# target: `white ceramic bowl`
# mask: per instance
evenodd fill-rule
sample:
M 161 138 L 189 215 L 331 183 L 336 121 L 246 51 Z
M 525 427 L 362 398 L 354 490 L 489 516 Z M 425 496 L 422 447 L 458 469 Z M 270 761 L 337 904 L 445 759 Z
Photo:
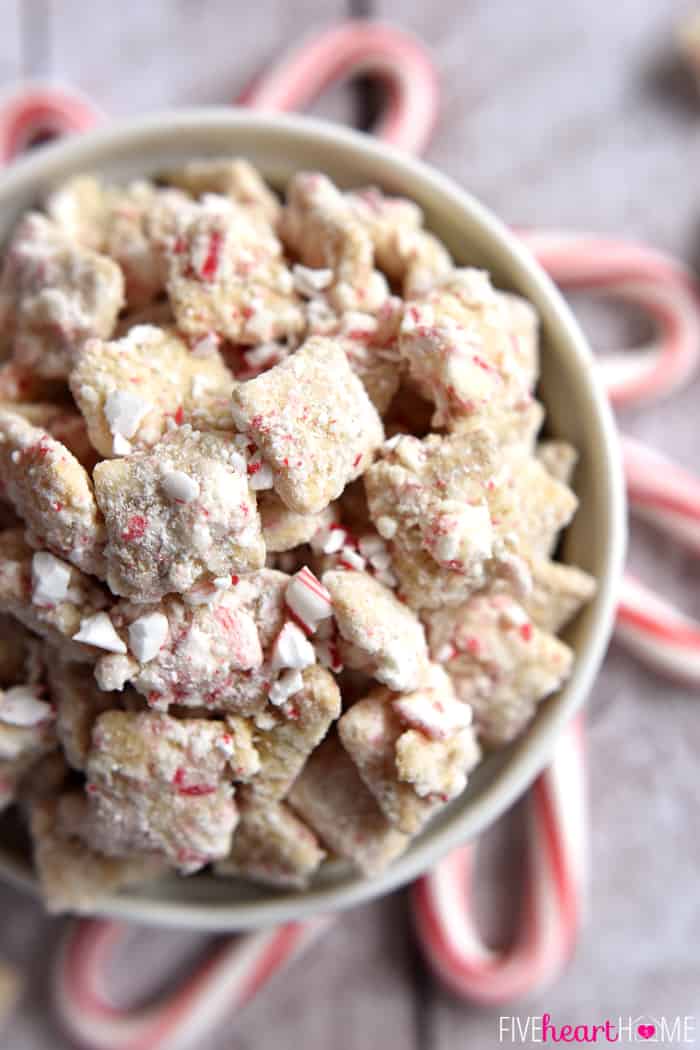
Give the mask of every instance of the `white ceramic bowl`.
M 582 454 L 575 481 L 581 507 L 564 540 L 563 557 L 587 569 L 598 579 L 598 594 L 565 635 L 577 653 L 574 674 L 564 689 L 541 705 L 535 719 L 516 743 L 484 762 L 471 778 L 467 791 L 436 817 L 403 857 L 377 878 L 363 878 L 341 865 L 329 866 L 309 891 L 273 892 L 236 881 L 220 880 L 204 875 L 188 879 L 175 877 L 105 900 L 99 914 L 131 920 L 211 930 L 242 929 L 344 907 L 384 893 L 418 876 L 451 849 L 480 833 L 522 793 L 551 756 L 559 733 L 586 699 L 602 660 L 610 636 L 626 538 L 624 489 L 613 419 L 584 337 L 561 296 L 514 235 L 469 194 L 436 171 L 364 135 L 312 119 L 263 115 L 229 109 L 209 108 L 139 118 L 48 147 L 10 168 L 0 179 L 0 242 L 4 240 L 17 217 L 60 181 L 77 172 L 97 171 L 114 180 L 154 173 L 196 156 L 236 154 L 250 158 L 268 179 L 281 188 L 297 169 L 323 170 L 343 188 L 376 183 L 386 190 L 412 198 L 425 210 L 427 225 L 445 242 L 458 263 L 487 267 L 498 286 L 519 292 L 534 303 L 543 321 L 544 342 L 540 391 L 547 408 L 549 434 L 571 441 Z M 0 828 L 0 875 L 29 889 L 34 887 L 25 838 L 9 817 Z

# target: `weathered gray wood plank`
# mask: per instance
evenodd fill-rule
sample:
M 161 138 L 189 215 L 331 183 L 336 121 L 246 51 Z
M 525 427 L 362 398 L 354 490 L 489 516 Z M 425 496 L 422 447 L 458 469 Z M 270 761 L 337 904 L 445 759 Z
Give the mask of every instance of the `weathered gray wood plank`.
M 302 0 L 292 5 L 279 0 L 261 0 L 242 12 L 227 0 L 150 0 L 148 4 L 130 5 L 126 19 L 122 8 L 105 0 L 97 0 L 87 5 L 78 0 L 50 0 L 52 13 L 52 55 L 55 70 L 78 85 L 114 117 L 179 105 L 216 103 L 223 104 L 233 100 L 244 85 L 292 42 L 340 16 L 344 10 L 341 0 L 322 5 L 316 0 Z M 349 113 L 348 97 L 335 93 L 321 105 L 326 116 L 347 120 Z
M 514 4 L 504 0 L 474 3 L 379 0 L 378 15 L 411 27 L 433 47 L 442 71 L 445 107 L 428 159 L 459 179 L 511 223 L 594 229 L 648 239 L 689 259 L 696 256 L 700 115 L 675 77 L 663 75 L 674 21 L 687 7 L 685 0 L 635 0 Z M 571 970 L 557 987 L 516 1009 L 522 1015 L 548 1010 L 560 1023 L 595 1022 L 630 1013 L 697 1014 L 700 1010 L 696 876 L 700 855 L 697 839 L 688 830 L 700 737 L 696 699 L 641 672 L 625 654 L 614 648 L 593 698 L 590 715 L 593 862 L 590 924 Z M 308 0 L 293 6 L 262 0 L 234 22 L 233 6 L 223 0 L 157 0 L 125 11 L 99 0 L 89 6 L 74 0 L 52 0 L 52 71 L 80 85 L 114 116 L 186 102 L 225 101 L 285 43 L 327 23 L 336 9 Z M 439 991 L 429 994 L 428 1014 L 417 1024 L 426 991 L 417 984 L 403 903 L 394 899 L 351 912 L 235 1023 L 211 1042 L 211 1050 L 304 1046 L 312 1050 L 354 1050 L 361 1045 L 442 1050 L 497 1046 L 497 1014 L 470 1010 Z M 4 888 L 0 893 L 0 950 L 19 961 L 39 958 L 30 995 L 5 1040 L 14 1050 L 65 1050 L 47 1018 L 44 964 L 58 925 L 43 921 L 32 902 Z M 696 409 L 700 382 L 666 406 L 625 414 L 624 427 L 697 468 Z M 483 877 L 477 897 L 494 937 L 502 936 L 511 919 L 517 884 L 517 833 L 507 826 L 488 837 Z M 632 565 L 697 615 L 700 572 L 688 559 L 648 531 L 635 531 Z M 15 8 L 7 4 L 10 23 L 0 38 L 0 82 L 19 73 Z M 346 94 L 336 92 L 319 110 L 340 120 L 351 112 Z M 170 934 L 154 951 L 161 958 L 189 942 Z M 601 318 L 601 339 L 610 341 L 612 328 Z

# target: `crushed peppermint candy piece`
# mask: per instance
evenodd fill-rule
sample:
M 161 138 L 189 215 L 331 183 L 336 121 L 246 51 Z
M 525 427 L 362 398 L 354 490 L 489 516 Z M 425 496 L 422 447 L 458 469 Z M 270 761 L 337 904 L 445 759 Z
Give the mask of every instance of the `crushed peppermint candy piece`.
M 302 296 L 309 299 L 313 298 L 330 285 L 333 280 L 333 271 L 329 269 L 313 269 L 296 263 L 292 269 L 295 290 Z
M 314 633 L 319 623 L 333 615 L 332 604 L 330 594 L 308 567 L 304 566 L 301 570 L 294 575 L 287 586 L 285 596 L 286 604 L 309 632 Z
M 195 357 L 202 358 L 208 357 L 214 355 L 218 350 L 220 339 L 216 333 L 210 332 L 194 340 L 191 348 L 191 352 Z
M 249 461 L 248 467 L 249 481 L 250 488 L 257 491 L 273 489 L 273 474 L 270 466 L 260 459 Z
M 347 541 L 348 535 L 347 530 L 341 526 L 330 525 L 332 526 L 320 528 L 311 539 L 310 544 L 315 553 L 329 554 L 336 553 L 342 549 Z
M 304 633 L 296 624 L 288 621 L 282 628 L 275 641 L 272 652 L 271 665 L 274 670 L 285 668 L 302 669 L 316 663 L 316 655 L 313 645 L 309 642 Z
M 392 707 L 406 725 L 417 730 L 432 739 L 446 739 L 472 724 L 471 706 L 448 695 L 441 695 L 432 689 L 403 696 L 393 701 Z
M 289 697 L 300 691 L 303 687 L 303 678 L 300 670 L 296 669 L 290 669 L 283 672 L 277 680 L 271 687 L 268 696 L 270 703 L 276 706 L 280 706 L 284 704 Z
M 41 551 L 34 554 L 32 560 L 32 601 L 35 605 L 52 607 L 59 604 L 65 600 L 69 589 L 71 573 L 70 568 L 67 564 L 48 552 Z
M 54 716 L 50 705 L 39 698 L 37 687 L 21 685 L 10 688 L 5 692 L 0 694 L 0 723 L 21 727 L 32 727 L 48 721 Z
M 339 564 L 347 568 L 358 571 L 363 571 L 366 566 L 366 560 L 352 548 L 348 546 L 344 546 L 339 553 Z
M 382 538 L 386 540 L 391 540 L 397 532 L 398 525 L 395 519 L 388 516 L 381 516 L 377 519 L 376 524 L 377 530 Z
M 200 487 L 197 481 L 181 470 L 170 470 L 164 473 L 161 483 L 166 495 L 177 502 L 185 503 L 189 503 L 197 499 L 200 493 Z
M 316 654 L 320 664 L 335 673 L 340 673 L 343 669 L 343 664 L 340 657 L 339 648 L 335 639 L 331 638 L 315 641 Z
M 246 350 L 243 355 L 246 365 L 250 370 L 257 371 L 263 371 L 278 363 L 286 356 L 287 351 L 284 345 L 278 342 L 267 342 Z
M 114 454 L 118 456 L 125 456 L 130 454 L 132 450 L 132 446 L 130 442 L 120 434 L 116 434 L 113 438 L 112 447 Z
M 115 436 L 119 435 L 123 438 L 130 439 L 135 435 L 141 422 L 152 408 L 151 404 L 140 397 L 128 391 L 116 390 L 107 397 L 104 407 L 104 413 L 110 428 L 111 433 Z
M 130 650 L 140 663 L 146 663 L 154 658 L 163 646 L 168 634 L 169 626 L 167 617 L 158 611 L 141 616 L 128 626 L 129 646 Z
M 117 633 L 108 614 L 104 612 L 100 612 L 92 616 L 82 619 L 80 629 L 73 637 L 74 641 L 82 642 L 113 653 L 126 654 L 127 648 Z

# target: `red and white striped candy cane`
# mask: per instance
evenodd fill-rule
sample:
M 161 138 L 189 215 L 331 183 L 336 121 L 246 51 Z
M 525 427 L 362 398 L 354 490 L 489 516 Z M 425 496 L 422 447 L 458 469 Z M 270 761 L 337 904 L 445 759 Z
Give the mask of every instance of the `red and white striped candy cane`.
M 476 846 L 470 843 L 454 851 L 430 872 L 415 883 L 412 892 L 417 932 L 433 970 L 455 994 L 484 1005 L 493 1006 L 511 1002 L 541 989 L 555 979 L 572 954 L 581 920 L 587 873 L 587 827 L 583 725 L 580 715 L 559 739 L 553 762 L 534 784 L 527 799 L 528 838 L 527 843 L 527 869 L 518 931 L 512 945 L 500 952 L 487 947 L 479 933 L 470 900 Z
M 689 617 L 628 573 L 623 580 L 619 601 L 615 633 L 617 638 L 641 660 L 662 674 L 688 685 L 700 687 L 700 622 Z M 624 438 L 622 444 L 630 507 L 633 513 L 645 519 L 694 553 L 700 553 L 700 480 L 659 453 L 629 438 Z
M 625 435 L 621 442 L 629 504 L 633 514 L 645 520 L 672 537 L 680 544 L 700 555 L 700 479 L 657 451 Z
M 130 927 L 122 923 L 83 919 L 73 924 L 64 939 L 54 971 L 53 995 L 56 1010 L 66 1030 L 79 1045 L 91 1050 L 182 1050 L 201 1046 L 213 1027 L 232 1016 L 256 996 L 282 968 L 290 964 L 324 931 L 331 920 L 324 917 L 286 925 L 228 939 L 173 993 L 152 1005 L 130 1010 L 116 1007 L 106 990 L 107 975 L 129 932 Z
M 633 242 L 576 233 L 521 232 L 521 236 L 551 277 L 564 289 L 585 289 L 638 304 L 658 325 L 657 342 L 653 348 L 604 356 L 598 363 L 612 401 L 620 405 L 661 399 L 691 381 L 700 363 L 700 292 L 693 276 L 681 263 Z M 696 686 L 700 684 L 700 625 L 635 578 L 627 574 L 622 583 L 615 630 L 616 637 L 637 656 L 660 673 Z M 621 440 L 630 509 L 694 553 L 700 553 L 700 480 L 657 451 L 623 434 Z
M 657 335 L 653 346 L 604 355 L 598 363 L 611 400 L 617 405 L 657 400 L 684 386 L 696 371 L 700 362 L 700 290 L 691 272 L 678 261 L 635 242 L 581 233 L 518 230 L 518 233 L 543 267 L 562 289 L 587 290 L 639 306 L 656 325 Z
M 386 109 L 375 131 L 378 137 L 409 152 L 420 153 L 426 146 L 436 121 L 439 104 L 439 87 L 434 65 L 424 46 L 411 35 L 392 26 L 360 20 L 347 22 L 317 35 L 290 52 L 276 67 L 258 77 L 239 97 L 238 102 L 256 109 L 276 111 L 292 111 L 304 109 L 332 83 L 361 75 L 370 75 L 383 81 L 387 94 Z
M 0 164 L 8 163 L 23 153 L 35 143 L 45 138 L 57 138 L 68 134 L 85 131 L 104 121 L 104 115 L 84 96 L 70 87 L 30 82 L 19 86 L 0 100 Z

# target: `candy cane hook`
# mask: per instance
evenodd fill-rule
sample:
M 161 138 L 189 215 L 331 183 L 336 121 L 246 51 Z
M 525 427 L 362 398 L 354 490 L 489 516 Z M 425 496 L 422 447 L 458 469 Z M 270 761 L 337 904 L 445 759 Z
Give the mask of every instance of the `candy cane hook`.
M 691 272 L 678 261 L 637 243 L 587 234 L 518 230 L 522 239 L 554 281 L 564 289 L 583 289 L 638 305 L 655 324 L 657 331 L 655 342 L 649 347 L 609 354 L 599 360 L 598 365 L 611 400 L 617 405 L 652 401 L 670 394 L 687 384 L 700 364 L 700 290 Z
M 263 989 L 274 975 L 300 955 L 327 927 L 332 919 L 323 917 L 229 938 L 173 993 L 162 998 L 155 1005 L 121 1010 L 114 1006 L 105 989 L 107 970 L 128 934 L 130 927 L 121 923 L 93 920 L 78 921 L 71 926 L 63 942 L 54 972 L 53 998 L 56 1010 L 66 1030 L 87 1050 L 186 1050 L 203 1045 L 202 1040 L 215 1026 L 241 1009 Z
M 105 121 L 104 115 L 82 94 L 70 88 L 38 83 L 27 83 L 20 86 L 0 100 L 0 165 L 8 163 L 30 148 L 33 143 L 42 137 L 60 137 L 67 134 L 85 131 Z
M 557 976 L 573 950 L 582 915 L 584 887 L 586 882 L 587 830 L 585 795 L 585 770 L 582 721 L 579 716 L 559 740 L 553 762 L 536 781 L 528 797 L 528 865 L 520 923 L 513 946 L 499 952 L 487 947 L 478 931 L 471 906 L 471 888 L 475 846 L 471 844 L 456 850 L 413 886 L 413 899 L 417 932 L 433 970 L 455 994 L 489 1007 L 514 1001 L 547 985 Z
M 425 49 L 413 36 L 387 25 L 362 21 L 350 21 L 317 35 L 290 53 L 275 67 L 255 80 L 239 97 L 238 102 L 254 109 L 277 111 L 293 111 L 304 109 L 331 84 L 350 77 L 365 74 L 377 76 L 387 89 L 387 109 L 374 132 L 378 137 L 412 153 L 420 153 L 426 146 L 436 120 L 439 104 L 439 91 L 435 69 Z

